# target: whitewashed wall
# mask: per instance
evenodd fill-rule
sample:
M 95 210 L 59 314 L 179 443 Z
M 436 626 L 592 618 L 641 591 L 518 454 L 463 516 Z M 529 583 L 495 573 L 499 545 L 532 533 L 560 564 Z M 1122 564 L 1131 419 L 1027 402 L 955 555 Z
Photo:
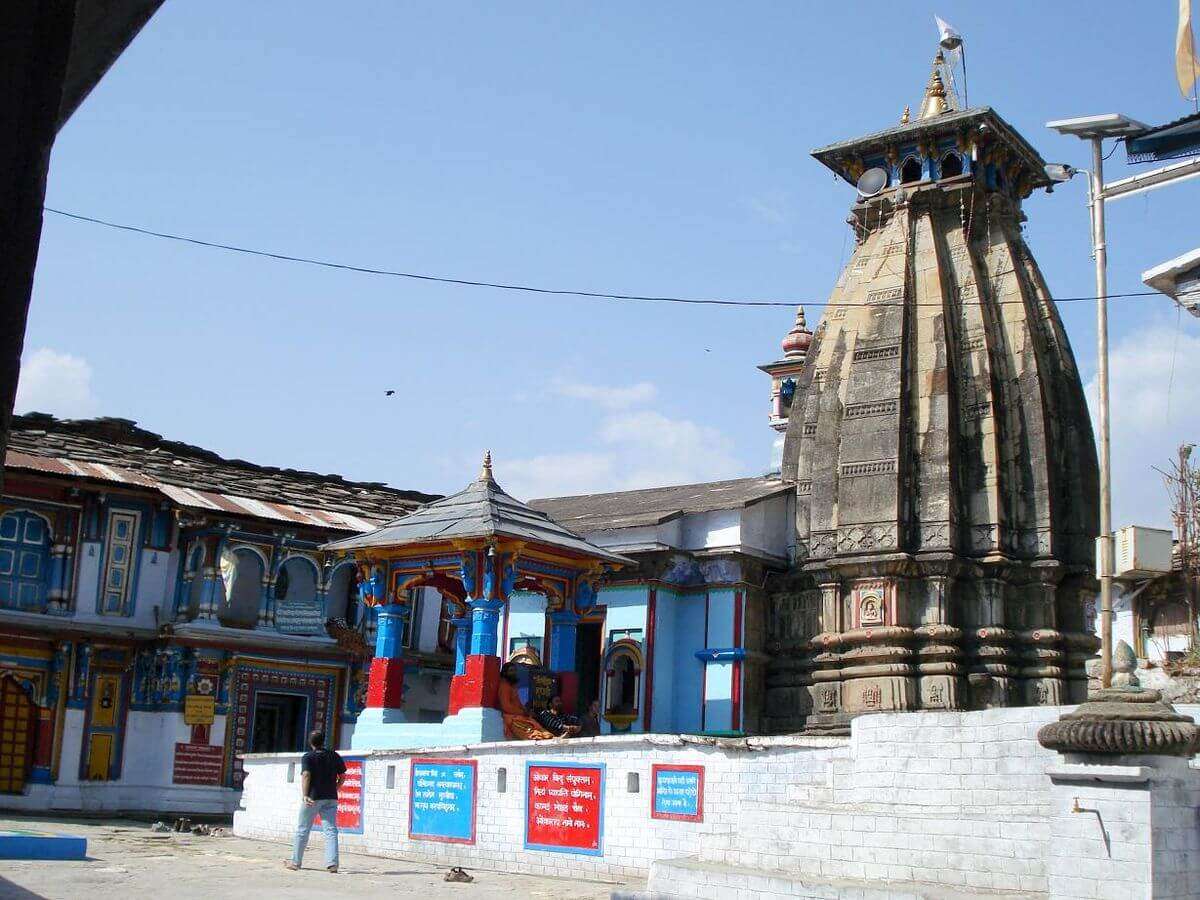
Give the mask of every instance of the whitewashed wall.
M 872 884 L 907 882 L 1061 897 L 1108 896 L 1050 889 L 1052 836 L 1064 826 L 1084 828 L 1046 774 L 1062 758 L 1036 744 L 1036 729 L 1061 715 L 1063 708 L 1030 708 L 961 713 L 928 712 L 866 716 L 855 720 L 851 739 L 763 738 L 713 742 L 667 736 L 628 736 L 534 744 L 510 743 L 442 749 L 422 756 L 469 757 L 478 761 L 478 838 L 474 846 L 413 841 L 408 836 L 409 753 L 377 752 L 366 756 L 365 834 L 344 836 L 345 845 L 381 855 L 415 856 L 443 863 L 549 875 L 632 878 L 657 870 L 676 880 L 680 873 L 654 862 L 686 856 L 693 864 L 754 873 L 777 872 L 796 878 L 861 880 Z M 604 843 L 600 857 L 534 850 L 524 847 L 525 765 L 528 760 L 606 764 Z M 297 786 L 287 780 L 295 754 L 247 757 L 248 778 L 234 830 L 240 835 L 283 841 L 291 835 L 298 801 Z M 664 821 L 650 818 L 650 764 L 704 764 L 704 822 Z M 1200 775 L 1185 764 L 1171 771 L 1173 805 L 1194 817 L 1200 802 Z M 1122 831 L 1122 840 L 1150 851 L 1150 828 Z M 1115 897 L 1150 896 L 1136 872 Z M 507 791 L 497 792 L 499 770 L 505 769 Z M 640 790 L 630 792 L 629 774 L 636 774 Z M 1101 789 L 1120 794 L 1128 785 Z M 1183 878 L 1187 890 L 1200 886 Z M 391 767 L 393 788 L 386 787 Z

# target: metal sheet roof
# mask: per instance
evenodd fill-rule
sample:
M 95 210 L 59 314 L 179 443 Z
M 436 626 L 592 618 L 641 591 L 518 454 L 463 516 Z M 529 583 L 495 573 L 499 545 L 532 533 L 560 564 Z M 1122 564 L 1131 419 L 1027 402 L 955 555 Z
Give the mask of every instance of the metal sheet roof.
M 584 533 L 659 524 L 684 514 L 742 508 L 770 497 L 788 493 L 792 488 L 781 481 L 778 475 L 608 493 L 530 500 L 530 505 L 545 512 L 561 522 Z
M 159 492 L 181 507 L 297 524 L 326 529 L 359 532 L 367 532 L 376 527 L 379 522 L 351 514 L 291 504 L 269 502 L 233 494 L 200 490 L 165 483 L 146 475 L 121 467 L 106 464 L 82 462 L 59 457 L 47 457 L 10 450 L 6 453 L 5 468 L 87 479 L 150 489 Z

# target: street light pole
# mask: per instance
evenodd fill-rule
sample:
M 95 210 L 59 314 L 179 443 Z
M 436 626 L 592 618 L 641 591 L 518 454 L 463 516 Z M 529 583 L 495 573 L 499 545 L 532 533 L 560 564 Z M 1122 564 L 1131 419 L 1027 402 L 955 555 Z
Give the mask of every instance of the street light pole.
M 1112 600 L 1114 569 L 1111 505 L 1110 426 L 1107 297 L 1107 256 L 1105 226 L 1105 195 L 1102 142 L 1106 138 L 1118 138 L 1146 131 L 1147 126 L 1124 115 L 1108 114 L 1047 122 L 1048 127 L 1061 133 L 1090 141 L 1093 155 L 1089 195 L 1096 283 L 1097 309 L 1098 450 L 1100 503 L 1099 570 L 1101 610 L 1101 687 L 1110 687 L 1113 673 Z M 1077 171 L 1068 166 L 1047 166 L 1047 174 L 1056 180 L 1067 180 Z M 1052 168 L 1061 170 L 1061 175 L 1051 172 Z
M 1100 565 L 1099 569 L 1101 612 L 1101 687 L 1111 687 L 1113 668 L 1112 622 L 1113 553 L 1111 507 L 1110 428 L 1107 299 L 1107 270 L 1103 169 L 1102 135 L 1091 135 L 1093 157 L 1090 196 L 1097 303 L 1098 398 L 1100 506 Z

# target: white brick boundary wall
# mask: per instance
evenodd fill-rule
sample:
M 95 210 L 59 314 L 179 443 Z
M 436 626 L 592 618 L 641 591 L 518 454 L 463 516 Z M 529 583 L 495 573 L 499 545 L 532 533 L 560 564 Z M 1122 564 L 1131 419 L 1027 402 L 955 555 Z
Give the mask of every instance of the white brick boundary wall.
M 623 880 L 648 876 L 654 861 L 688 857 L 698 862 L 814 879 L 926 884 L 1066 897 L 1109 896 L 1105 893 L 1072 893 L 1061 879 L 1051 888 L 1053 839 L 1089 825 L 1064 807 L 1064 789 L 1046 773 L 1063 765 L 1064 758 L 1037 745 L 1036 731 L 1066 710 L 1042 707 L 963 712 L 924 712 L 865 716 L 854 720 L 851 739 L 788 737 L 718 740 L 662 735 L 623 736 L 535 743 L 511 742 L 419 751 L 376 751 L 365 755 L 364 834 L 342 834 L 342 846 L 374 854 L 541 875 Z M 605 764 L 603 843 L 601 856 L 525 848 L 526 761 Z M 409 839 L 410 759 L 415 756 L 474 759 L 478 765 L 476 841 L 472 846 Z M 242 808 L 235 814 L 235 834 L 278 841 L 290 841 L 299 803 L 299 754 L 247 755 Z M 705 766 L 703 822 L 651 819 L 651 763 Z M 1200 773 L 1181 762 L 1169 774 L 1179 813 L 1196 833 L 1195 809 L 1200 803 Z M 1135 897 L 1150 876 L 1148 865 L 1112 896 Z M 1150 846 L 1151 835 L 1122 826 L 1119 843 Z M 1119 805 L 1130 784 L 1096 787 L 1116 794 Z M 1098 856 L 1110 845 L 1095 836 L 1088 849 Z M 499 770 L 504 769 L 505 791 L 498 791 Z M 1069 864 L 1087 868 L 1086 854 Z

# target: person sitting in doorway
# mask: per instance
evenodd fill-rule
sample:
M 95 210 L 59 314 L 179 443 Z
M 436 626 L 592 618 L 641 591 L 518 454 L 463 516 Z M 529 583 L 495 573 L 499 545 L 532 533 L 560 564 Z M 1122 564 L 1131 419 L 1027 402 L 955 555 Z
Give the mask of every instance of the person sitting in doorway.
M 581 736 L 598 736 L 601 734 L 600 717 L 600 707 L 599 700 L 593 700 L 589 706 L 588 711 L 582 722 Z
M 292 859 L 285 861 L 285 867 L 292 871 L 299 870 L 315 817 L 320 816 L 325 834 L 325 855 L 326 871 L 337 874 L 339 861 L 337 819 L 337 792 L 345 778 L 346 764 L 337 752 L 325 748 L 326 735 L 317 729 L 309 735 L 310 750 L 304 754 L 301 764 L 301 780 L 302 802 L 294 838 Z
M 519 680 L 515 664 L 510 662 L 501 667 L 498 699 L 504 725 L 504 737 L 510 740 L 540 740 L 553 739 L 555 735 L 540 725 L 520 698 L 517 686 Z
M 548 707 L 536 712 L 535 716 L 539 724 L 558 737 L 573 737 L 579 734 L 582 726 L 579 717 L 564 712 L 562 697 L 554 694 Z

